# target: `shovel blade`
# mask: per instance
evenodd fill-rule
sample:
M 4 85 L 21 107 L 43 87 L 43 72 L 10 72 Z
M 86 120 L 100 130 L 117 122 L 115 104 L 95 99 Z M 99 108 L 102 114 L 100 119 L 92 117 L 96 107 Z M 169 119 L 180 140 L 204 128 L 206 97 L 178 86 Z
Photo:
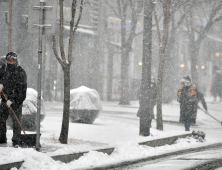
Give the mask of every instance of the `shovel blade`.
M 19 146 L 26 148 L 33 147 L 37 146 L 36 145 L 36 134 L 22 134 L 20 135 Z M 41 134 L 40 135 L 41 137 Z

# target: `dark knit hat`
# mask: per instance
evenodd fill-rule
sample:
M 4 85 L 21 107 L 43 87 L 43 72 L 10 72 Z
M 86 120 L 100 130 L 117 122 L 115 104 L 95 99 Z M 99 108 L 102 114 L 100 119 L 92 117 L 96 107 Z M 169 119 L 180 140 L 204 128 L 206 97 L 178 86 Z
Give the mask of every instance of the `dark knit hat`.
M 15 60 L 13 61 L 17 60 L 17 54 L 14 52 L 9 52 L 6 56 L 6 61 Z
M 191 82 L 191 78 L 189 76 L 186 76 L 182 78 L 186 80 L 190 82 Z

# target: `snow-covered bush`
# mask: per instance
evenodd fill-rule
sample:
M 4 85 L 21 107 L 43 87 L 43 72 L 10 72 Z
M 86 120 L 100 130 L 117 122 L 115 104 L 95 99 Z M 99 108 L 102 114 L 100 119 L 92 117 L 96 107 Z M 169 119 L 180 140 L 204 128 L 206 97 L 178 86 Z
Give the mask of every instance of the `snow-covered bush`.
M 6 69 L 6 61 L 5 56 L 1 56 L 0 59 L 0 77 L 2 77 L 3 76 Z
M 24 102 L 23 101 L 22 111 L 21 124 L 25 131 L 26 130 L 36 130 L 36 125 L 37 107 L 37 91 L 31 88 L 27 88 L 26 98 Z M 41 122 L 44 120 L 45 116 L 45 106 L 43 98 L 41 98 L 41 105 L 40 122 Z M 12 129 L 12 121 L 10 117 L 9 117 L 7 121 L 7 125 L 9 125 Z
M 98 117 L 100 112 L 102 109 L 102 107 L 99 94 L 98 93 L 95 89 L 91 89 L 87 87 L 83 86 L 80 87 L 75 89 L 72 89 L 70 92 L 70 118 L 72 122 L 92 123 L 94 122 L 97 117 Z

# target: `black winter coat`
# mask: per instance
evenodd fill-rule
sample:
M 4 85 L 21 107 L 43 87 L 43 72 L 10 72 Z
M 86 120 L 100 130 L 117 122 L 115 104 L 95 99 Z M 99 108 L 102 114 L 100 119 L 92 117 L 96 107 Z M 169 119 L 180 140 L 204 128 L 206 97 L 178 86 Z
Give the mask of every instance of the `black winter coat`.
M 196 123 L 196 119 L 198 106 L 198 104 L 200 100 L 205 110 L 207 111 L 207 106 L 205 101 L 204 96 L 201 92 L 198 91 L 194 85 L 192 85 L 188 87 L 181 87 L 179 91 L 178 92 L 178 102 L 180 102 L 180 117 L 179 122 L 183 122 L 187 120 L 188 120 L 192 123 Z M 190 89 L 192 86 L 192 92 Z M 193 92 L 193 97 L 192 95 Z
M 1 77 L 0 78 L 0 84 L 3 84 L 3 91 L 5 94 L 8 100 L 12 101 L 13 102 L 11 106 L 12 106 L 13 109 L 17 109 L 22 104 L 26 97 L 27 83 L 27 77 L 26 73 L 22 67 L 17 63 L 13 65 L 7 63 L 7 67 L 5 72 L 3 76 Z M 6 100 L 3 94 L 1 94 L 2 100 L 4 102 L 6 102 Z

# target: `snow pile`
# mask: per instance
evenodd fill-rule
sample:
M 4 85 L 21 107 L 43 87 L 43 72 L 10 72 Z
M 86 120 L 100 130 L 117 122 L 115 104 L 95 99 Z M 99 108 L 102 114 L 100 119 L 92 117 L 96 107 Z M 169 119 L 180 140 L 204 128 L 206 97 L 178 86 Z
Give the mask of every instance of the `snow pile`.
M 50 169 L 57 170 L 72 170 L 80 168 L 88 168 L 96 166 L 102 166 L 110 164 L 117 163 L 124 161 L 132 160 L 161 154 L 166 153 L 170 151 L 177 150 L 184 148 L 189 148 L 195 145 L 201 145 L 201 143 L 196 142 L 196 140 L 192 138 L 187 138 L 185 139 L 179 139 L 175 144 L 171 145 L 166 145 L 158 147 L 152 147 L 141 145 L 135 142 L 119 142 L 115 144 L 115 148 L 112 154 L 110 155 L 95 151 L 91 151 L 85 154 L 77 160 L 71 162 L 66 164 L 59 161 L 55 161 L 50 157 L 43 153 L 35 151 L 34 149 L 23 149 L 19 148 L 14 152 L 6 154 L 1 153 L 0 155 L 1 159 L 0 163 L 7 163 L 12 161 L 14 162 L 23 160 L 24 162 L 19 170 L 25 170 L 29 169 L 36 170 L 52 170 Z M 17 168 L 13 168 L 10 170 L 17 170 Z M 67 151 L 67 148 L 64 148 L 64 151 Z
M 37 110 L 37 93 L 38 95 L 37 91 L 31 88 L 27 88 L 26 98 L 24 102 L 23 101 L 22 115 L 26 115 L 35 114 L 36 116 Z M 45 106 L 43 98 L 41 96 L 41 115 L 45 115 Z
M 70 106 L 72 109 L 81 110 L 102 110 L 102 106 L 101 104 L 100 97 L 97 91 L 84 86 L 81 86 L 81 87 L 74 89 L 73 88 L 70 92 Z
M 197 140 L 199 139 L 195 139 L 192 135 L 191 137 L 187 136 L 186 138 L 181 138 L 176 141 L 175 144 L 181 144 L 179 145 L 184 146 L 184 144 L 188 143 L 192 143 L 193 145 L 193 143 L 204 142 L 202 141 Z
M 6 156 L 4 160 L 6 162 L 10 162 L 10 160 L 20 161 L 24 160 L 24 162 L 20 168 L 18 169 L 21 170 L 25 170 L 29 169 L 36 170 L 52 170 L 50 169 L 57 170 L 67 170 L 71 169 L 67 167 L 67 165 L 58 161 L 55 161 L 50 157 L 40 152 L 38 152 L 33 149 L 23 149 L 19 148 L 18 151 L 13 152 L 9 155 Z M 18 170 L 17 168 L 13 168 L 10 170 Z
M 185 140 L 181 139 L 178 140 L 175 144 L 171 145 L 166 145 L 158 147 L 151 147 L 143 145 L 139 145 L 138 143 L 134 142 L 126 142 L 116 143 L 115 148 L 115 149 L 111 155 L 108 155 L 101 152 L 94 151 L 90 151 L 90 152 L 85 154 L 77 160 L 70 162 L 70 164 L 76 167 L 82 167 L 80 168 L 87 167 L 91 167 L 104 165 L 108 165 L 112 163 L 118 163 L 124 161 L 131 160 L 148 157 L 148 156 L 152 156 L 162 154 L 167 152 L 184 148 L 190 147 L 190 144 L 196 145 L 197 143 L 199 146 L 200 142 L 199 144 L 195 139 L 191 138 L 186 138 Z

